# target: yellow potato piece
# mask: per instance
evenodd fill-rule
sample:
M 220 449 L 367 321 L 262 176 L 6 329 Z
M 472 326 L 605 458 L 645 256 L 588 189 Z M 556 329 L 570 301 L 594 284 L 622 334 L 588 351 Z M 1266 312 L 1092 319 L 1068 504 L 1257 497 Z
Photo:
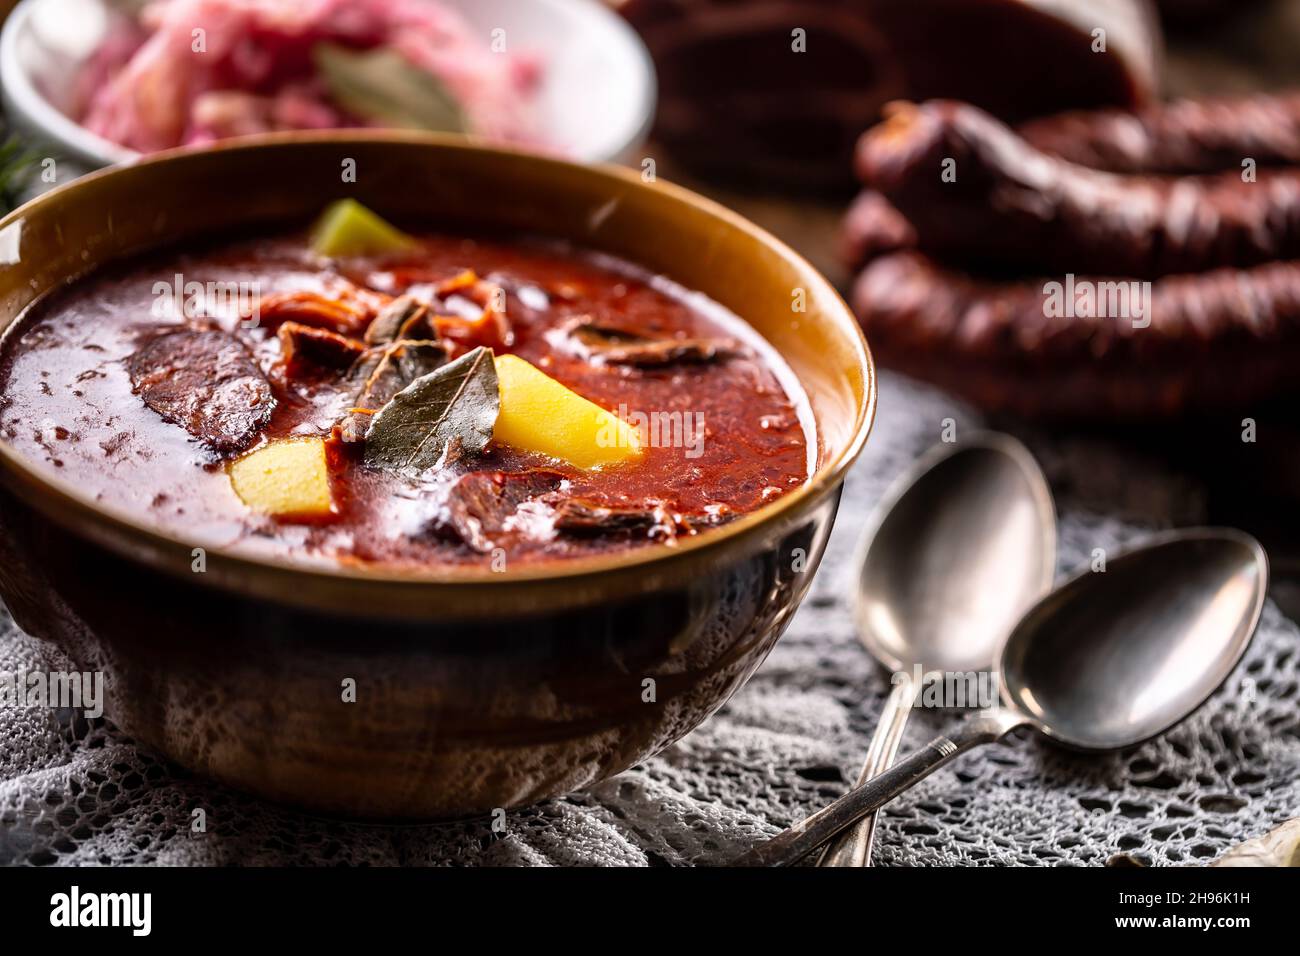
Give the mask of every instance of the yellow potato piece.
M 287 518 L 305 518 L 326 516 L 332 512 L 332 499 L 324 443 L 319 437 L 275 441 L 256 450 L 231 463 L 228 470 L 234 490 L 243 502 L 253 510 Z
M 616 416 L 574 392 L 516 355 L 505 355 L 494 358 L 499 384 L 500 408 L 494 431 L 494 441 L 562 460 L 582 469 L 593 469 L 637 459 L 642 453 L 640 438 L 636 430 Z
M 331 203 L 321 215 L 312 233 L 311 246 L 318 254 L 331 257 L 369 255 L 399 250 L 414 244 L 412 238 L 354 199 L 343 199 Z

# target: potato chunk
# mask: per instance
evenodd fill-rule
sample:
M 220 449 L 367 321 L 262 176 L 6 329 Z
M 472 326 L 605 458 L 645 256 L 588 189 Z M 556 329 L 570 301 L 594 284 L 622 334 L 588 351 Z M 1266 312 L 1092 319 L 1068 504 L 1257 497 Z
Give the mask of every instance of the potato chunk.
M 281 518 L 315 518 L 331 515 L 333 505 L 324 442 L 321 438 L 275 440 L 229 464 L 229 474 L 235 492 L 249 508 Z
M 642 451 L 640 437 L 636 430 L 606 410 L 577 394 L 516 355 L 504 355 L 495 358 L 499 385 L 500 407 L 493 435 L 495 441 L 565 461 L 579 468 L 590 469 L 618 464 L 641 457 Z
M 414 240 L 354 199 L 343 199 L 330 204 L 322 214 L 313 231 L 311 243 L 314 251 L 323 256 L 333 257 L 369 255 L 400 250 L 412 244 Z

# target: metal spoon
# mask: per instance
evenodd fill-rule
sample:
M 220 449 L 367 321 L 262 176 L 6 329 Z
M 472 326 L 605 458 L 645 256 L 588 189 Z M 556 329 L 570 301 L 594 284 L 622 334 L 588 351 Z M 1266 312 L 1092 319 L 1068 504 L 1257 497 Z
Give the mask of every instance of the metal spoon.
M 1229 529 L 1193 529 L 1159 536 L 1145 546 L 1111 560 L 1105 572 L 1084 571 L 1038 602 L 1016 625 L 1001 653 L 1003 707 L 969 718 L 951 735 L 940 736 L 880 775 L 772 839 L 734 860 L 733 865 L 790 865 L 962 753 L 978 745 L 997 741 L 1014 729 L 1027 725 L 1068 748 L 1096 752 L 1126 748 L 1158 735 L 1191 714 L 1231 674 L 1256 629 L 1267 588 L 1268 568 L 1264 551 L 1250 535 Z
M 884 518 L 862 538 L 857 565 L 861 568 L 853 611 L 860 640 L 881 664 L 893 672 L 893 690 L 884 707 L 857 786 L 891 766 L 923 674 L 931 672 L 992 671 L 1002 644 L 1024 611 L 1051 588 L 1055 569 L 1056 529 L 1054 508 L 1048 486 L 1032 455 L 1017 439 L 999 433 L 980 433 L 959 445 L 941 444 L 924 455 L 888 491 L 879 512 Z M 820 866 L 869 866 L 876 814 L 871 813 L 829 845 L 819 861 Z

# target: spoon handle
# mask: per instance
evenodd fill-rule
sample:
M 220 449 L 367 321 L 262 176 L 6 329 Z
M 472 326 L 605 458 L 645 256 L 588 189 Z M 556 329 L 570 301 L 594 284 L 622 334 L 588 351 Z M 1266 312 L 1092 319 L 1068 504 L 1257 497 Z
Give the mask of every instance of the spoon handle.
M 886 702 L 868 750 L 867 758 L 855 786 L 859 787 L 891 766 L 897 753 L 903 732 L 916 696 L 916 682 L 908 671 L 896 671 L 894 688 Z M 872 811 L 846 832 L 834 839 L 825 849 L 818 863 L 822 867 L 868 867 L 870 862 L 877 812 Z
M 1011 730 L 1027 722 L 1023 716 L 1010 710 L 998 709 L 965 720 L 951 735 L 939 736 L 886 771 L 768 841 L 761 844 L 731 861 L 734 866 L 790 866 L 859 820 L 864 815 L 877 809 L 962 753 L 976 746 L 998 740 Z

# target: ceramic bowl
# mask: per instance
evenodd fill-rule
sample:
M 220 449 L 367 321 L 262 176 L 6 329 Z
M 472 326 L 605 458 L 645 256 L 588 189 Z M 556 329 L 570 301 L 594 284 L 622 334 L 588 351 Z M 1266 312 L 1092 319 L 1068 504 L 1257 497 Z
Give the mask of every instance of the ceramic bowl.
M 262 796 L 329 813 L 388 819 L 450 818 L 533 802 L 615 774 L 681 737 L 724 703 L 762 662 L 806 594 L 831 528 L 844 475 L 867 438 L 877 395 L 871 359 L 854 318 L 832 287 L 793 251 L 759 228 L 700 196 L 624 169 L 588 167 L 421 134 L 351 133 L 285 134 L 166 154 L 90 175 L 39 197 L 0 221 L 0 329 L 8 328 L 33 302 L 94 270 L 141 252 L 306 223 L 330 199 L 351 195 L 389 217 L 438 231 L 469 230 L 552 236 L 623 257 L 709 296 L 747 320 L 784 358 L 807 394 L 818 438 L 818 466 L 806 484 L 748 516 L 672 547 L 657 546 L 497 574 L 476 568 L 400 574 L 368 568 L 328 570 L 207 549 L 205 572 L 193 571 L 192 542 L 178 541 L 96 501 L 0 440 L 0 592 L 21 627 L 62 647 L 82 669 L 105 672 L 107 715 L 122 729 L 188 767 Z M 355 162 L 356 184 L 340 182 L 343 160 Z M 356 702 L 343 700 L 347 680 L 356 682 Z

